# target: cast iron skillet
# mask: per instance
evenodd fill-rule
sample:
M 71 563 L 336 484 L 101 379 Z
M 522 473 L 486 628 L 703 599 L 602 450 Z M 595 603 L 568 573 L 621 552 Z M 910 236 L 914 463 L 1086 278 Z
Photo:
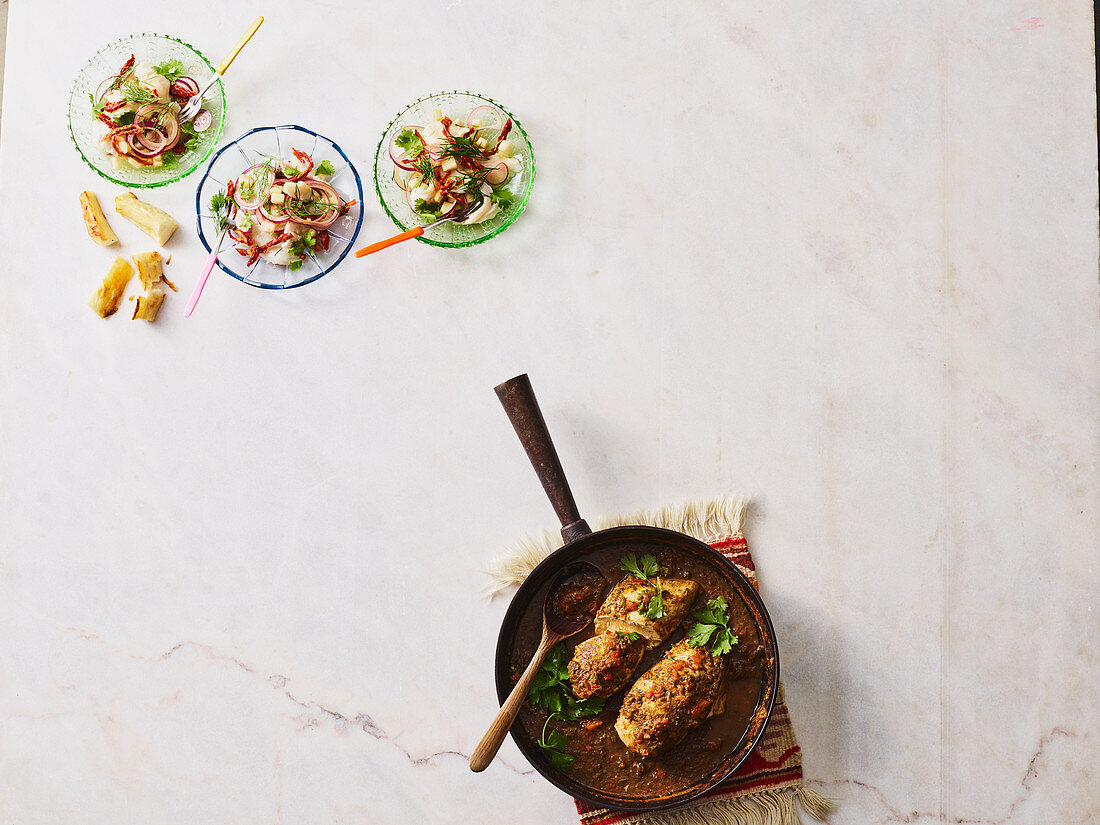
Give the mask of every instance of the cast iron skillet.
M 729 741 L 716 753 L 713 769 L 690 786 L 669 794 L 650 798 L 619 796 L 594 789 L 553 768 L 517 717 L 509 733 L 525 757 L 548 781 L 573 796 L 602 807 L 630 811 L 651 811 L 674 807 L 707 792 L 731 775 L 746 759 L 762 735 L 776 697 L 779 674 L 779 662 L 774 628 L 755 588 L 737 567 L 704 542 L 671 530 L 646 526 L 624 526 L 593 532 L 581 518 L 527 375 L 523 374 L 496 387 L 497 394 L 563 526 L 561 531 L 565 544 L 542 561 L 519 587 L 506 613 L 498 639 L 495 664 L 495 678 L 499 702 L 503 703 L 512 689 L 510 666 L 521 617 L 531 608 L 541 611 L 541 604 L 531 605 L 537 594 L 563 567 L 598 549 L 611 548 L 617 552 L 660 553 L 703 562 L 724 577 L 746 605 L 756 625 L 764 650 L 764 674 L 756 712 L 741 741 Z

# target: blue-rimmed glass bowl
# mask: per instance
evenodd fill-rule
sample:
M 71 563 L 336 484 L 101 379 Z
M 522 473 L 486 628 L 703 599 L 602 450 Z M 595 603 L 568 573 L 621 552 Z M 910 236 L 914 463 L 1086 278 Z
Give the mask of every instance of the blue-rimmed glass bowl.
M 68 118 L 71 139 L 84 161 L 105 179 L 129 188 L 152 188 L 171 184 L 192 173 L 210 156 L 222 136 L 226 110 L 226 98 L 222 82 L 217 82 L 205 96 L 203 106 L 211 113 L 213 120 L 209 128 L 200 134 L 195 146 L 184 153 L 171 166 L 137 168 L 121 161 L 116 169 L 114 157 L 106 154 L 96 134 L 96 120 L 89 96 L 95 94 L 104 80 L 115 75 L 132 53 L 138 63 L 156 65 L 170 59 L 179 60 L 186 68 L 188 73 L 203 89 L 215 75 L 214 66 L 195 48 L 176 38 L 160 34 L 141 33 L 127 36 L 111 43 L 99 50 L 84 67 L 76 78 L 69 97 Z
M 394 165 L 387 150 L 393 134 L 411 125 L 423 126 L 431 120 L 433 111 L 438 109 L 451 118 L 464 120 L 475 107 L 491 104 L 512 120 L 513 126 L 508 136 L 516 148 L 514 155 L 522 164 L 505 185 L 514 196 L 513 205 L 490 220 L 474 224 L 444 223 L 426 232 L 416 240 L 432 245 L 454 248 L 471 246 L 489 240 L 510 227 L 524 210 L 530 196 L 535 176 L 535 160 L 532 146 L 526 132 L 514 115 L 494 100 L 478 94 L 462 91 L 445 91 L 423 97 L 410 104 L 394 117 L 383 132 L 376 151 L 374 167 L 374 182 L 377 195 L 386 213 L 402 231 L 425 225 L 425 220 L 410 207 L 405 192 L 393 179 Z
M 219 238 L 210 211 L 211 198 L 218 192 L 225 192 L 227 183 L 268 156 L 288 157 L 294 148 L 310 154 L 317 165 L 328 159 L 336 169 L 329 182 L 345 202 L 356 201 L 354 205 L 329 228 L 330 241 L 328 250 L 312 250 L 299 270 L 295 270 L 260 259 L 252 267 L 247 266 L 247 258 L 239 254 L 228 236 L 221 246 L 218 265 L 225 273 L 249 285 L 267 289 L 286 289 L 306 285 L 331 272 L 347 255 L 359 232 L 362 221 L 363 188 L 359 174 L 344 151 L 333 141 L 305 127 L 294 125 L 256 127 L 221 149 L 215 154 L 199 184 L 196 194 L 196 215 L 199 237 L 208 252 Z

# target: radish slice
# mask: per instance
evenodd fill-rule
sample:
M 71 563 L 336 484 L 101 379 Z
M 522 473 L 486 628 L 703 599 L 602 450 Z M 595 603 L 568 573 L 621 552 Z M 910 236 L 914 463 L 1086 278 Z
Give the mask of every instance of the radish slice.
M 503 183 L 507 180 L 510 173 L 508 165 L 502 160 L 493 160 L 491 159 L 484 164 L 484 168 L 488 170 L 485 177 L 485 182 L 493 186 L 499 185 Z
M 408 189 L 408 183 L 412 176 L 410 172 L 400 167 L 395 166 L 393 172 L 393 177 L 394 183 L 404 191 Z
M 201 109 L 196 115 L 192 122 L 192 125 L 196 132 L 203 133 L 209 129 L 213 122 L 213 115 L 207 110 Z

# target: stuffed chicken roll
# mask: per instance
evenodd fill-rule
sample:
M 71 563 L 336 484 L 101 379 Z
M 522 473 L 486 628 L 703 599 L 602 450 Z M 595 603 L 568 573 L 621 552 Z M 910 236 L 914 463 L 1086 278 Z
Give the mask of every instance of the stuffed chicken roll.
M 704 647 L 691 647 L 686 639 L 673 645 L 658 662 L 638 679 L 625 696 L 615 726 L 620 739 L 631 750 L 646 757 L 678 742 L 691 730 L 708 718 L 724 713 L 726 677 L 725 656 L 715 656 Z

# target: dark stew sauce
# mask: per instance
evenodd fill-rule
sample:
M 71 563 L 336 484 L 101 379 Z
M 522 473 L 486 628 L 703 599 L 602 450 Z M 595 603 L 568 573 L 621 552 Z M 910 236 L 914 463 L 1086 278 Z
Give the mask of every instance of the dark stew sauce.
M 725 712 L 690 730 L 681 742 L 646 758 L 627 750 L 613 727 L 624 695 L 634 680 L 658 661 L 672 644 L 681 639 L 695 620 L 690 615 L 661 645 L 647 652 L 627 688 L 607 700 L 601 714 L 571 724 L 555 717 L 546 729 L 561 731 L 568 739 L 567 753 L 576 760 L 567 775 L 598 791 L 640 799 L 668 794 L 693 785 L 712 772 L 718 763 L 739 743 L 753 719 L 761 699 L 764 672 L 763 649 L 760 636 L 749 611 L 734 588 L 719 572 L 697 559 L 656 552 L 658 563 L 669 568 L 668 577 L 694 579 L 702 589 L 692 610 L 703 608 L 708 600 L 722 595 L 729 604 L 729 626 L 740 639 L 726 659 L 728 671 L 728 690 Z M 541 632 L 541 608 L 548 585 L 536 593 L 518 627 L 511 665 L 511 678 L 516 681 L 539 643 Z M 607 548 L 584 556 L 604 573 L 607 590 L 627 575 L 619 569 L 622 550 Z M 548 714 L 525 700 L 519 715 L 531 740 L 539 741 Z M 563 642 L 569 659 L 576 645 L 593 635 L 590 628 Z

